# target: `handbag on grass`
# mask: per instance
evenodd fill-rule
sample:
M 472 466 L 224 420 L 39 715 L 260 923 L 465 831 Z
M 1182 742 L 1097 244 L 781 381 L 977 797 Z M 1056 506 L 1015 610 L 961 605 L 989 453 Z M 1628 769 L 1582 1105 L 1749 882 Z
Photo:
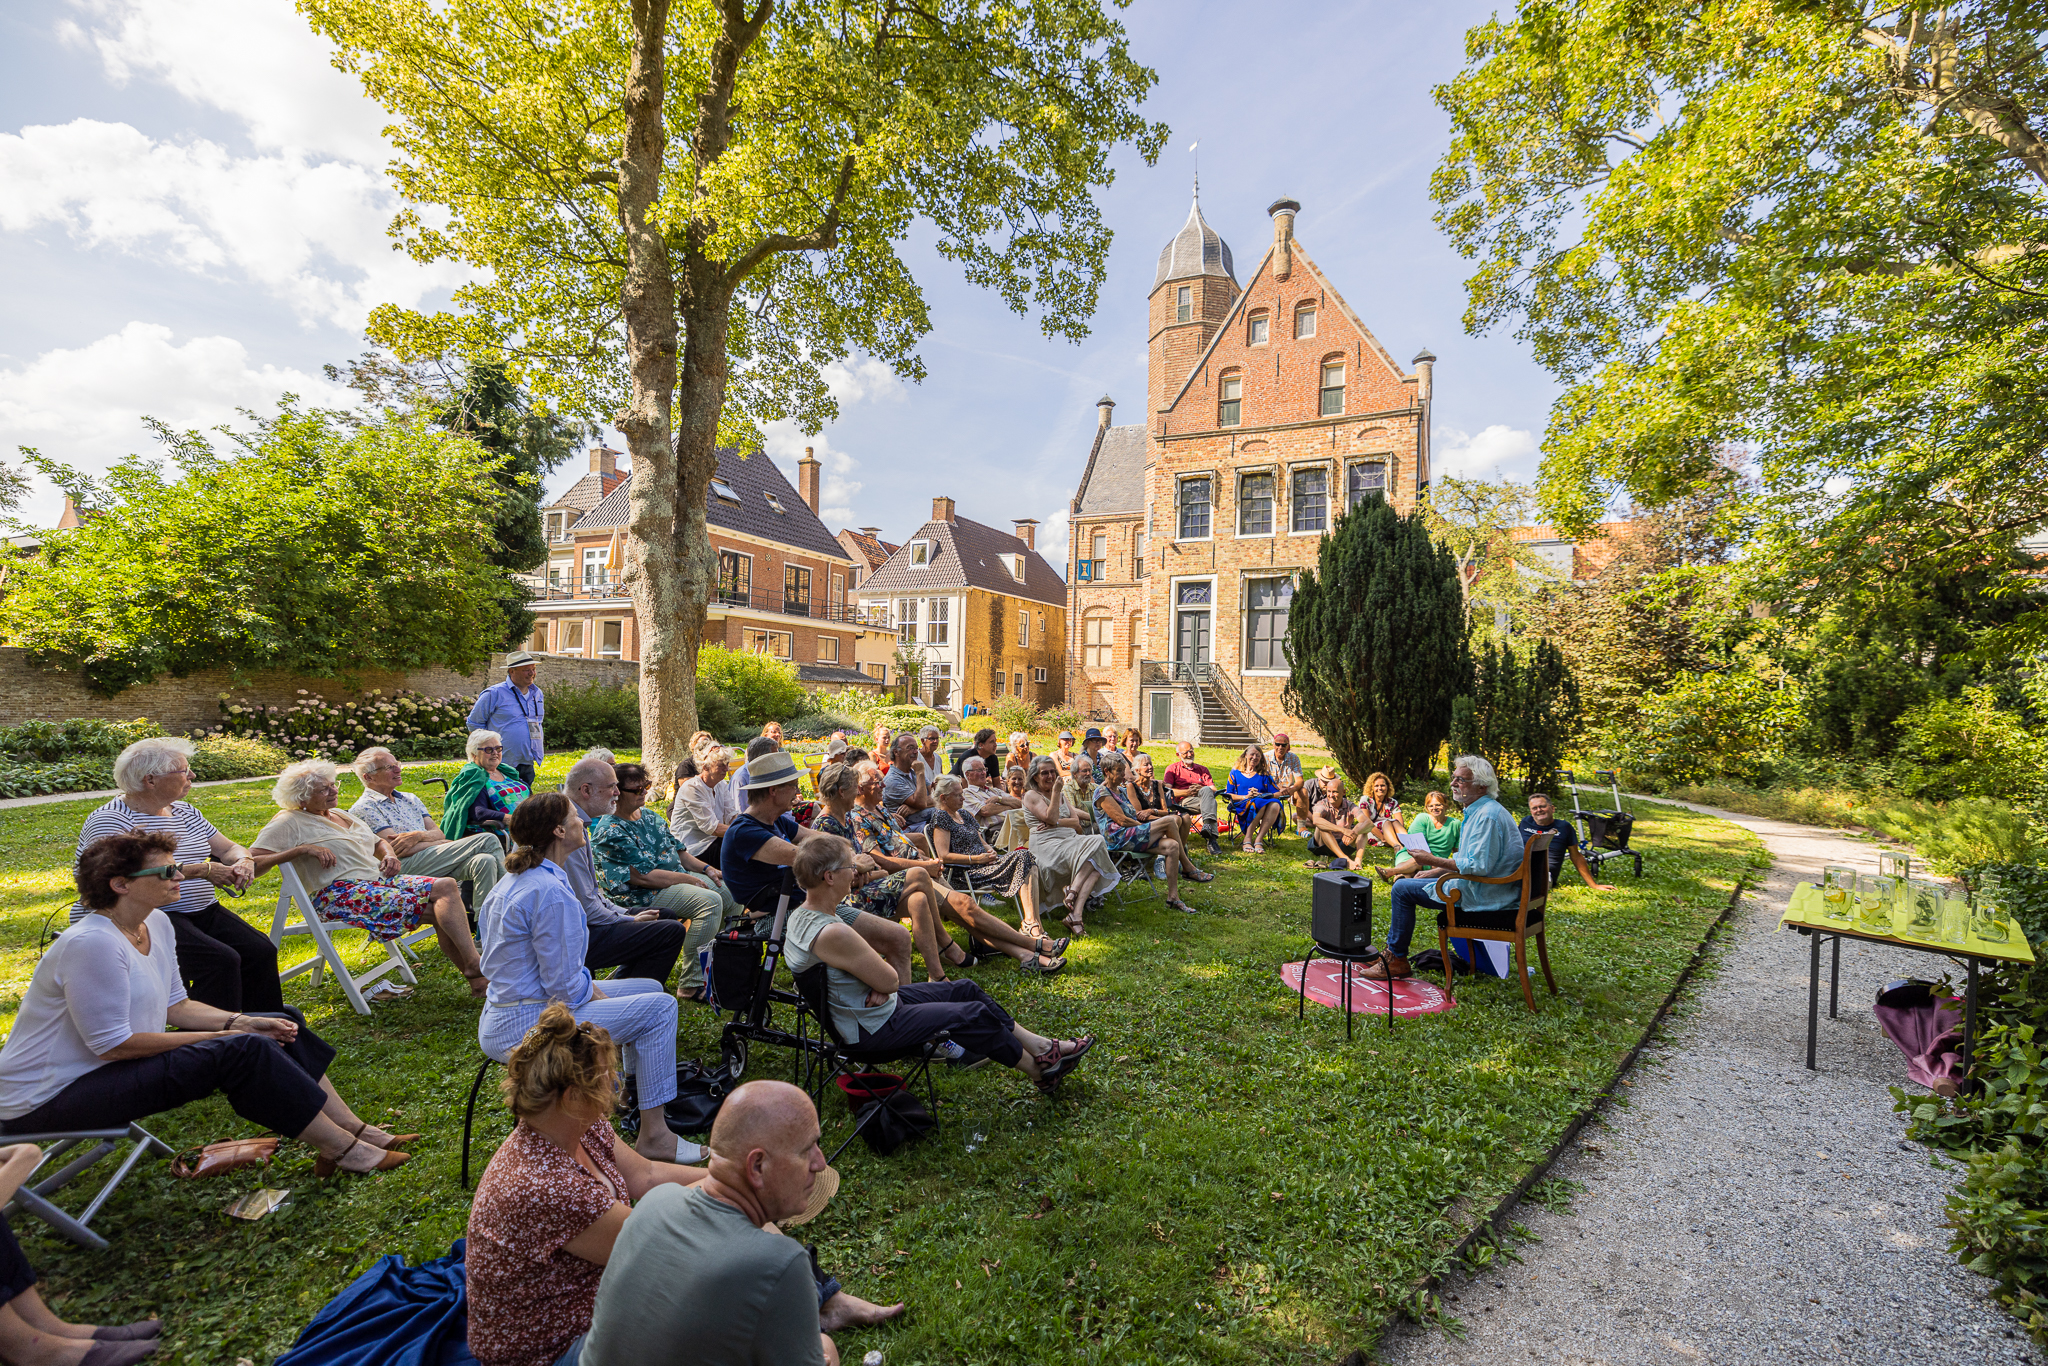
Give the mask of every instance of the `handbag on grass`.
M 220 1141 L 181 1153 L 171 1164 L 171 1175 L 183 1179 L 195 1179 L 219 1175 L 248 1165 L 266 1164 L 275 1154 L 281 1139 L 273 1136 Z
M 707 1068 L 691 1059 L 679 1059 L 676 1071 L 677 1095 L 664 1106 L 665 1119 L 672 1131 L 681 1136 L 707 1135 L 727 1095 L 740 1083 L 723 1062 L 718 1067 Z M 629 1137 L 636 1137 L 639 1130 L 639 1109 L 636 1077 L 624 1078 L 615 1111 L 620 1129 Z
M 937 1121 L 923 1101 L 906 1087 L 901 1077 L 886 1073 L 854 1073 L 834 1078 L 854 1113 L 863 1140 L 878 1155 L 885 1156 L 910 1143 L 918 1141 L 937 1127 Z

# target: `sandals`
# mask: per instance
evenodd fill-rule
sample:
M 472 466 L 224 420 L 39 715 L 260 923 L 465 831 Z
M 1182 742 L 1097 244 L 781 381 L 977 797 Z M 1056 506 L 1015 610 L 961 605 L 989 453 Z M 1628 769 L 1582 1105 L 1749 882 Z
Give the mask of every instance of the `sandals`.
M 380 1147 L 386 1150 L 397 1149 L 402 1145 L 419 1140 L 423 1135 L 416 1133 L 410 1134 L 393 1134 L 388 1136 L 388 1141 Z M 362 1120 L 350 1137 L 363 1142 L 362 1136 L 369 1126 L 368 1120 Z M 373 1143 L 373 1147 L 381 1146 Z
M 1055 975 L 1064 970 L 1067 961 L 1062 957 L 1035 954 L 1027 959 L 1017 960 L 1018 969 L 1027 975 L 1046 976 Z
M 1041 934 L 1037 937 L 1035 951 L 1042 956 L 1055 957 L 1062 955 L 1071 942 L 1067 937 L 1056 940 L 1050 940 Z
M 1164 904 L 1167 908 L 1180 911 L 1189 914 L 1195 914 L 1194 909 L 1178 897 L 1165 899 Z
M 1084 1035 L 1073 1039 L 1052 1041 L 1052 1046 L 1034 1059 L 1040 1065 L 1041 1073 L 1035 1084 L 1041 1092 L 1049 1095 L 1055 1093 L 1062 1078 L 1074 1069 L 1096 1041 L 1094 1035 Z M 1073 1045 L 1071 1052 L 1065 1046 L 1069 1044 Z
M 1182 874 L 1183 880 L 1192 881 L 1199 883 L 1208 883 L 1214 880 L 1216 874 L 1203 870 L 1197 869 L 1196 871 Z

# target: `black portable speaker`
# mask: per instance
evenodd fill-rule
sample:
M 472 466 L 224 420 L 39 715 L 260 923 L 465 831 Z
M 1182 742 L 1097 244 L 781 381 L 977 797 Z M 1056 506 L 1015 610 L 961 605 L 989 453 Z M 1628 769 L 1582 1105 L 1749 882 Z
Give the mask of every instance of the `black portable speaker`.
M 1314 874 L 1312 886 L 1312 933 L 1317 943 L 1325 947 L 1346 952 L 1359 952 L 1370 946 L 1372 938 L 1372 878 L 1357 873 L 1325 871 Z

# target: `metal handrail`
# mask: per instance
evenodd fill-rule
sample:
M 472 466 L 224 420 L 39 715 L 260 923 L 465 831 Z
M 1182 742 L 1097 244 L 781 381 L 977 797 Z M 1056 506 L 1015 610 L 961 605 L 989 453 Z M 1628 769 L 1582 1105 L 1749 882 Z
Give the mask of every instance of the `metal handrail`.
M 1225 670 L 1212 663 L 1196 664 L 1178 660 L 1140 660 L 1140 684 L 1162 682 L 1181 685 L 1199 710 L 1201 702 L 1200 688 L 1204 686 L 1212 687 L 1223 705 L 1245 729 L 1263 742 L 1271 742 L 1271 729 L 1265 719 L 1248 701 Z
M 1208 682 L 1215 686 L 1225 705 L 1247 729 L 1262 742 L 1271 742 L 1271 730 L 1264 718 L 1246 699 L 1226 671 L 1208 665 Z

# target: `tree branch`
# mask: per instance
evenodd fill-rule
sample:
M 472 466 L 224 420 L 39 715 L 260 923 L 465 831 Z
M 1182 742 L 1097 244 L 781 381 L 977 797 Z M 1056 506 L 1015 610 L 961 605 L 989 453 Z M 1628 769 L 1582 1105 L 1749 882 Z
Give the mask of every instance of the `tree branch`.
M 850 190 L 856 163 L 855 157 L 850 153 L 842 158 L 838 183 L 827 211 L 816 228 L 806 234 L 769 234 L 756 243 L 727 273 L 728 285 L 736 286 L 772 254 L 779 252 L 811 250 L 830 250 L 838 245 L 837 231 L 844 202 Z

